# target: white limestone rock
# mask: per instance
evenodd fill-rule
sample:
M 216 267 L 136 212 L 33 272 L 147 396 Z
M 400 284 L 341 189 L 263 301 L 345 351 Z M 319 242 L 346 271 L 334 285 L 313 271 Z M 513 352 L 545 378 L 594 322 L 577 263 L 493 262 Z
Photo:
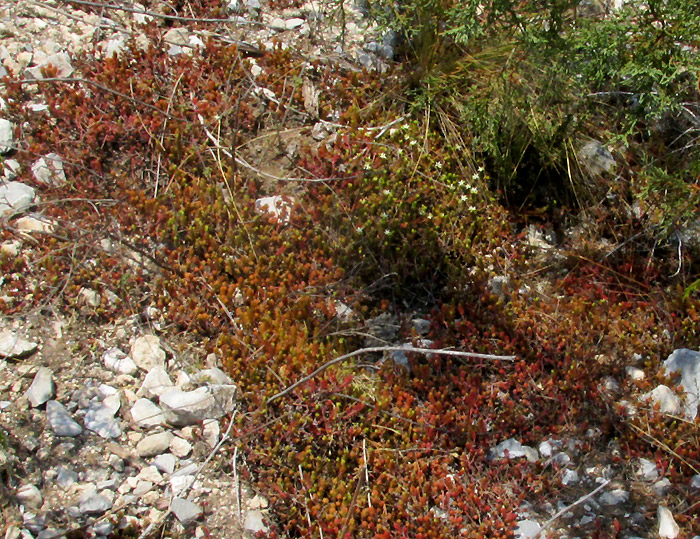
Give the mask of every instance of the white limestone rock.
M 67 181 L 63 166 L 62 158 L 57 153 L 49 153 L 35 162 L 32 166 L 31 170 L 37 182 L 50 187 L 59 187 L 65 184 Z
M 177 388 L 168 390 L 161 394 L 159 401 L 165 413 L 166 420 L 170 423 L 177 426 L 184 426 L 196 424 L 206 419 L 216 419 L 232 411 L 235 407 L 235 395 L 238 388 L 234 385 L 210 385 L 187 392 Z
M 259 510 L 251 510 L 246 512 L 244 521 L 243 526 L 245 530 L 254 534 L 260 532 L 267 533 L 268 529 L 264 522 L 263 517 L 263 512 Z
M 165 421 L 165 417 L 162 409 L 148 399 L 142 398 L 135 402 L 131 409 L 130 413 L 133 420 L 136 424 L 142 427 L 149 427 L 163 425 Z
M 8 120 L 4 119 L 0 119 L 0 154 L 4 154 L 11 151 L 14 147 L 14 125 Z
M 153 461 L 153 465 L 162 473 L 172 474 L 178 461 L 177 457 L 176 457 L 170 453 L 164 453 L 156 456 Z
M 171 438 L 169 447 L 171 453 L 175 456 L 180 458 L 184 458 L 188 456 L 192 450 L 192 445 L 186 440 L 177 436 Z
M 670 510 L 663 505 L 659 505 L 657 510 L 658 526 L 658 533 L 661 538 L 675 539 L 680 534 L 680 529 L 673 516 Z
M 131 348 L 131 357 L 138 367 L 147 372 L 156 367 L 164 368 L 166 354 L 161 345 L 160 339 L 154 335 L 143 335 L 135 340 Z
M 176 497 L 172 500 L 170 508 L 173 513 L 183 526 L 189 526 L 198 520 L 203 514 L 202 509 L 200 506 L 186 499 Z
M 52 370 L 45 367 L 40 367 L 35 376 L 32 383 L 25 394 L 31 405 L 36 408 L 53 398 L 55 389 Z
M 19 182 L 13 181 L 0 185 L 0 218 L 21 212 L 30 207 L 36 200 L 36 195 L 35 190 L 31 187 Z
M 23 338 L 15 332 L 6 329 L 0 332 L 0 357 L 5 358 L 16 359 L 23 358 L 32 354 L 37 350 L 39 344 L 27 340 Z
M 102 357 L 104 366 L 113 372 L 121 374 L 132 375 L 138 371 L 138 368 L 134 361 L 121 350 L 115 347 L 105 351 Z
M 149 370 L 140 388 L 137 392 L 137 396 L 152 399 L 156 399 L 165 391 L 174 387 L 173 383 L 164 367 L 160 366 L 156 366 Z
M 680 384 L 683 388 L 685 393 L 685 404 L 684 408 L 685 416 L 691 421 L 695 419 L 698 413 L 698 406 L 700 402 L 700 352 L 687 349 L 677 349 L 668 357 L 664 363 L 665 373 L 670 376 L 676 376 L 680 375 Z
M 538 536 L 541 529 L 540 524 L 535 521 L 531 520 L 522 520 L 518 522 L 517 528 L 514 531 L 516 539 L 530 539 Z
M 289 223 L 293 209 L 296 204 L 296 200 L 292 197 L 276 195 L 276 196 L 263 197 L 256 200 L 255 205 L 256 211 L 261 214 L 268 214 L 276 221 L 283 224 Z
M 117 438 L 123 434 L 118 420 L 115 416 L 114 404 L 113 400 L 105 399 L 108 403 L 100 402 L 91 402 L 85 415 L 84 420 L 84 424 L 85 428 L 94 432 L 103 438 Z
M 214 368 L 205 369 L 194 375 L 193 379 L 195 382 L 200 384 L 205 383 L 219 385 L 228 385 L 232 384 L 231 378 L 219 368 L 213 367 Z
M 36 79 L 43 79 L 42 68 L 52 66 L 57 69 L 57 76 L 61 78 L 67 78 L 75 71 L 71 63 L 69 54 L 62 52 L 58 52 L 53 54 L 48 55 L 38 62 L 36 66 L 28 69 L 27 71 Z
M 25 484 L 16 491 L 16 497 L 18 502 L 26 507 L 37 508 L 41 507 L 43 500 L 41 492 L 35 485 L 29 484 Z
M 144 437 L 136 446 L 136 450 L 139 456 L 143 458 L 156 456 L 163 453 L 169 449 L 173 434 L 169 431 L 165 431 Z
M 37 214 L 21 217 L 15 221 L 15 225 L 18 230 L 26 234 L 35 232 L 42 233 L 50 233 L 54 231 L 55 227 L 55 222 L 45 217 Z
M 502 459 L 507 458 L 509 459 L 525 457 L 530 461 L 536 461 L 538 458 L 538 452 L 531 447 L 522 445 L 519 441 L 513 438 L 511 438 L 500 443 L 494 448 L 490 449 L 491 457 L 495 459 Z
M 654 404 L 658 404 L 660 412 L 672 415 L 677 415 L 681 413 L 682 404 L 680 398 L 668 387 L 664 385 L 659 385 L 653 390 L 641 396 L 641 401 L 650 401 Z

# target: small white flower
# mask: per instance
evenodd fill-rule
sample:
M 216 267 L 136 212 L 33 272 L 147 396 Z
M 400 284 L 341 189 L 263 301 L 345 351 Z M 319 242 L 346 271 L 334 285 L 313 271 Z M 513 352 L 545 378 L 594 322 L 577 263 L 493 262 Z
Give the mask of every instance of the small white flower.
M 478 180 L 479 179 L 479 175 L 480 174 L 476 173 L 471 177 L 475 180 Z
M 409 143 L 410 146 L 414 146 L 418 144 L 418 143 L 415 139 L 411 139 Z
M 392 136 L 394 136 L 398 131 L 398 129 L 396 128 L 391 128 L 389 131 L 389 135 Z
M 476 212 L 477 210 L 478 209 L 474 206 L 469 206 L 468 210 L 471 212 Z
M 385 152 L 382 152 L 379 157 L 384 160 L 387 159 L 387 156 Z
M 435 163 L 435 167 L 438 169 L 442 169 L 443 165 L 443 163 L 439 161 Z
M 385 195 L 390 195 L 391 193 L 392 192 L 388 189 L 385 189 L 381 192 Z
M 356 230 L 357 233 L 362 233 L 363 231 L 363 227 L 357 227 Z
M 392 234 L 392 231 L 390 229 L 386 229 L 384 232 L 385 235 L 388 236 Z
M 463 202 L 465 202 L 467 201 L 469 197 L 465 194 L 464 194 L 460 196 L 460 200 Z
M 478 192 L 478 188 L 474 186 L 471 186 L 469 189 L 469 191 L 473 194 L 477 194 Z
M 381 217 L 384 219 L 388 218 L 388 213 L 386 212 L 382 212 Z
M 431 220 L 433 219 L 433 215 L 432 213 L 428 213 L 427 218 Z
M 484 168 L 483 166 L 479 166 L 477 170 L 478 170 L 479 173 L 484 172 Z
M 404 123 L 401 125 L 402 129 L 406 130 L 410 127 L 408 123 Z

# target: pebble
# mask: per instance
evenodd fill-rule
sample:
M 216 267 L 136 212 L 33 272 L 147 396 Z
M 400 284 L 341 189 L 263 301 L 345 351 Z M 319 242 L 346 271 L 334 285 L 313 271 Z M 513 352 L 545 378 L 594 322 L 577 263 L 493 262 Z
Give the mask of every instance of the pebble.
M 659 505 L 657 510 L 658 528 L 658 535 L 662 538 L 675 539 L 680 534 L 680 529 L 673 516 L 670 510 L 663 505 Z
M 170 453 L 164 453 L 159 455 L 153 460 L 153 464 L 159 471 L 163 473 L 172 474 L 174 470 L 178 460 L 175 456 Z
M 173 388 L 173 384 L 165 369 L 161 366 L 156 366 L 149 370 L 140 388 L 136 394 L 140 397 L 145 397 L 149 399 L 156 399 L 166 390 Z
M 166 355 L 161 346 L 160 339 L 154 335 L 143 335 L 135 340 L 131 348 L 131 357 L 136 365 L 141 369 L 147 372 L 156 367 L 164 368 Z
M 96 493 L 96 490 L 89 490 L 81 496 L 78 507 L 81 513 L 92 514 L 101 514 L 112 508 L 113 502 L 105 495 Z
M 139 456 L 143 458 L 155 456 L 165 452 L 170 446 L 173 439 L 173 434 L 169 431 L 165 431 L 163 432 L 147 436 L 136 444 L 136 450 Z
M 16 333 L 10 330 L 3 330 L 0 334 L 0 357 L 9 358 L 23 358 L 32 354 L 37 350 L 38 344 L 34 342 L 26 340 Z M 10 196 L 3 192 L 8 183 L 0 187 L 0 200 L 5 200 L 4 196 Z M 2 210 L 2 205 L 5 202 L 0 202 L 0 217 L 3 215 Z M 8 200 L 11 205 L 12 200 Z
M 202 508 L 198 505 L 186 499 L 176 497 L 172 500 L 170 508 L 173 513 L 176 517 L 184 526 L 188 526 L 198 520 L 202 515 Z
M 54 400 L 49 400 L 46 405 L 46 412 L 49 425 L 57 436 L 75 437 L 82 433 L 83 429 L 77 422 L 76 423 L 62 404 Z
M 186 440 L 182 438 L 176 436 L 171 438 L 170 445 L 170 451 L 175 457 L 183 458 L 190 454 L 192 450 L 192 445 Z
M 31 170 L 36 181 L 41 184 L 52 187 L 59 187 L 66 183 L 67 179 L 65 174 L 61 157 L 55 153 L 49 153 L 35 162 L 32 166 Z
M 611 491 L 605 492 L 599 497 L 599 500 L 602 505 L 615 505 L 626 502 L 629 498 L 629 492 L 623 489 L 618 488 Z
M 238 388 L 234 385 L 210 385 L 205 387 L 201 387 L 189 392 L 176 388 L 168 390 L 161 394 L 159 401 L 165 413 L 166 420 L 170 423 L 177 426 L 183 426 L 196 424 L 206 419 L 218 418 L 232 411 L 235 407 L 235 395 Z
M 64 467 L 65 466 L 58 466 L 56 469 L 57 474 L 56 477 L 56 483 L 60 485 L 62 488 L 67 489 L 71 487 L 71 486 L 78 481 L 78 474 L 74 471 Z
M 113 406 L 92 402 L 85 415 L 84 422 L 85 428 L 94 432 L 103 438 L 118 438 L 122 433 L 119 422 L 114 416 Z
M 47 402 L 54 396 L 55 388 L 53 377 L 53 371 L 45 367 L 40 367 L 37 372 L 30 386 L 25 395 L 33 407 L 37 407 Z
M 14 125 L 8 120 L 4 119 L 0 119 L 0 154 L 4 154 L 10 152 L 14 147 Z
M 262 511 L 258 510 L 251 510 L 246 513 L 244 521 L 243 526 L 245 530 L 255 534 L 259 532 L 266 533 L 268 530 L 267 526 L 264 524 Z
M 133 420 L 136 424 L 142 427 L 147 427 L 158 426 L 164 424 L 164 415 L 162 410 L 155 404 L 149 400 L 144 398 L 141 398 L 133 405 L 130 412 Z
M 640 396 L 640 400 L 645 401 L 650 401 L 654 404 L 658 404 L 660 412 L 672 415 L 679 415 L 681 411 L 681 400 L 670 388 L 665 385 L 659 385 L 653 390 Z
M 40 490 L 34 485 L 30 484 L 27 484 L 20 487 L 16 492 L 17 501 L 24 506 L 35 508 L 41 507 L 43 500 Z
M 103 354 L 103 361 L 106 367 L 113 372 L 122 374 L 133 375 L 138 371 L 138 368 L 134 361 L 121 350 L 118 348 L 111 348 Z

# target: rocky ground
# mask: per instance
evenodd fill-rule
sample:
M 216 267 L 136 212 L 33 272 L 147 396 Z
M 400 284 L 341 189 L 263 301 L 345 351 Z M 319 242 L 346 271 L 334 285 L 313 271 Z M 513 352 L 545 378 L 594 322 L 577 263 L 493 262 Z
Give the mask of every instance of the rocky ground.
M 140 315 L 105 326 L 84 317 L 101 303 L 95 292 L 84 288 L 79 312 L 58 312 L 49 307 L 0 319 L 0 498 L 4 538 L 155 536 L 163 530 L 172 535 L 203 537 L 253 537 L 271 526 L 268 502 L 239 477 L 246 463 L 237 448 L 244 442 L 231 437 L 229 427 L 236 414 L 236 382 L 220 370 L 216 355 L 206 355 L 193 338 L 173 332 L 159 310 L 147 306 Z M 679 532 L 672 512 L 663 504 L 669 491 L 688 493 L 688 502 L 675 505 L 687 509 L 700 487 L 700 473 L 687 485 L 673 485 L 655 463 L 645 459 L 623 463 L 614 444 L 605 455 L 586 451 L 600 433 L 591 428 L 589 440 L 547 439 L 536 448 L 524 446 L 514 437 L 492 448 L 492 458 L 539 460 L 559 470 L 562 486 L 578 489 L 575 503 L 554 499 L 547 504 L 520 506 L 516 537 L 557 536 L 586 536 L 600 514 L 625 521 L 643 537 L 677 537 Z M 94 50 L 95 62 L 120 51 L 136 24 L 168 15 L 166 11 L 145 13 L 136 2 L 123 10 L 88 3 L 84 12 L 77 3 L 48 2 L 0 3 L 1 44 L 0 55 L 4 70 L 41 78 L 41 67 L 55 65 L 60 77 L 81 77 L 70 64 L 74 55 Z M 381 71 L 393 54 L 391 36 L 380 36 L 368 29 L 361 8 L 343 9 L 343 27 L 328 23 L 340 15 L 335 7 L 311 1 L 298 8 L 275 9 L 257 0 L 228 2 L 231 21 L 217 38 L 237 43 L 254 53 L 259 44 L 270 44 L 274 38 L 311 56 Z M 664 413 L 692 418 L 697 412 L 700 354 L 680 350 L 665 363 L 668 375 L 679 374 L 686 393 L 686 406 L 669 387 L 659 386 L 647 395 L 619 395 L 620 380 L 605 379 L 606 406 L 627 406 L 629 413 L 651 401 Z M 2 244 L 2 256 L 33 259 L 32 236 L 54 226 L 39 215 L 26 212 L 39 201 L 32 187 L 12 180 L 19 164 L 6 156 L 0 215 L 18 231 L 15 239 Z M 171 54 L 196 54 L 204 36 L 188 30 L 187 21 L 171 20 L 174 26 L 162 29 Z M 37 183 L 55 184 L 65 180 L 60 157 L 50 154 L 35 162 L 32 172 Z M 395 320 L 387 319 L 368 324 L 370 332 L 381 333 L 383 342 L 399 343 Z M 9 153 L 15 144 L 13 126 L 0 122 L 0 150 Z M 284 202 L 274 198 L 259 199 L 259 209 L 283 216 Z M 19 274 L 2 275 L 3 284 L 16 282 L 31 294 L 33 277 Z M 627 374 L 633 380 L 647 375 L 631 359 Z M 533 233 L 532 244 L 551 254 L 554 247 Z M 334 127 L 319 121 L 313 136 L 322 139 Z M 307 90 L 306 105 L 314 109 L 313 90 Z M 652 523 L 645 515 L 654 506 L 657 517 Z M 396 364 L 406 358 L 397 353 Z

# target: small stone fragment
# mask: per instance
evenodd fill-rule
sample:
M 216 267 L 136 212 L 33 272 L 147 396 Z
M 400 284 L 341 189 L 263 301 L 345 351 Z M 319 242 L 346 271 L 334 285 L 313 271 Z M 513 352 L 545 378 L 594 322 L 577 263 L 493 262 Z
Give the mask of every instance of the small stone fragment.
M 47 418 L 49 425 L 57 436 L 62 436 L 73 437 L 82 433 L 82 427 L 76 422 L 72 418 L 64 406 L 56 400 L 49 400 L 46 405 Z
M 221 369 L 214 367 L 212 368 L 206 369 L 199 372 L 193 377 L 194 381 L 198 383 L 205 383 L 217 385 L 228 385 L 232 384 L 230 377 L 224 373 Z
M 18 218 L 15 222 L 16 228 L 21 232 L 27 234 L 35 232 L 42 233 L 52 233 L 55 227 L 54 222 L 38 214 Z
M 657 467 L 655 463 L 647 459 L 640 458 L 638 472 L 642 479 L 646 481 L 655 481 L 659 475 Z
M 170 423 L 177 426 L 185 426 L 195 424 L 206 419 L 216 419 L 234 410 L 236 404 L 234 399 L 237 389 L 235 385 L 211 385 L 204 387 L 187 392 L 176 388 L 166 391 L 160 395 L 160 403 L 165 413 L 166 420 Z
M 150 457 L 161 454 L 168 450 L 169 447 L 173 438 L 173 434 L 167 430 L 163 432 L 147 436 L 140 441 L 136 446 L 136 450 L 139 456 L 143 458 Z
M 676 349 L 664 362 L 665 373 L 670 376 L 675 375 L 680 375 L 680 383 L 684 390 L 685 394 L 685 414 L 688 419 L 694 420 L 698 413 L 698 406 L 700 403 L 700 352 L 687 349 Z
M 10 151 L 14 148 L 14 127 L 12 123 L 8 120 L 4 119 L 0 119 L 0 154 L 4 154 Z
M 120 436 L 122 432 L 118 421 L 114 416 L 115 413 L 112 406 L 94 402 L 90 404 L 84 418 L 84 427 L 94 432 L 103 438 L 116 438 Z
M 97 493 L 96 490 L 89 490 L 81 496 L 79 503 L 79 510 L 85 514 L 101 514 L 112 508 L 113 504 L 111 500 L 107 496 Z
M 166 421 L 162 410 L 155 404 L 149 400 L 142 397 L 141 399 L 137 400 L 131 409 L 131 416 L 134 422 L 143 427 L 156 426 L 161 425 Z
M 579 482 L 579 476 L 575 470 L 566 469 L 563 473 L 562 478 L 562 485 L 568 485 L 575 484 Z
M 137 393 L 137 396 L 142 396 L 150 399 L 154 399 L 160 396 L 165 390 L 173 388 L 173 384 L 165 369 L 161 366 L 156 366 L 149 370 L 140 388 Z
M 166 353 L 161 347 L 160 339 L 154 335 L 145 335 L 136 339 L 133 344 L 131 350 L 131 356 L 133 360 L 139 368 L 147 372 L 156 367 L 164 368 Z
M 56 483 L 63 488 L 66 489 L 70 488 L 74 483 L 78 481 L 78 473 L 62 466 L 58 466 L 56 469 L 57 474 L 56 477 Z
M 54 396 L 55 388 L 53 377 L 53 372 L 49 369 L 45 367 L 40 367 L 35 376 L 32 383 L 24 395 L 35 408 L 47 402 Z
M 660 412 L 673 415 L 678 415 L 681 411 L 681 400 L 671 389 L 664 385 L 659 385 L 653 390 L 641 396 L 641 400 L 646 401 L 651 400 L 654 404 L 658 404 Z
M 670 510 L 663 505 L 659 505 L 657 510 L 658 526 L 658 533 L 661 538 L 675 539 L 680 534 L 680 529 L 673 516 Z
M 27 507 L 37 508 L 41 506 L 43 502 L 43 499 L 40 490 L 35 485 L 27 484 L 22 486 L 17 490 L 16 495 L 17 501 L 21 504 Z
M 169 453 L 159 454 L 153 461 L 153 465 L 162 473 L 172 474 L 178 459 L 173 455 Z
M 192 524 L 202 516 L 202 510 L 200 506 L 186 499 L 180 498 L 173 498 L 170 508 L 173 513 L 176 517 L 184 526 L 188 526 Z
M 10 330 L 3 330 L 0 334 L 0 357 L 17 359 L 31 355 L 37 350 L 38 344 L 27 340 L 21 337 L 16 333 Z
M 600 496 L 599 501 L 602 505 L 617 505 L 626 502 L 629 498 L 629 492 L 623 489 L 618 488 L 611 491 L 605 492 Z
M 138 371 L 138 367 L 131 358 L 118 348 L 109 348 L 103 355 L 103 362 L 108 369 L 116 373 L 132 375 Z
M 37 182 L 52 187 L 59 187 L 66 183 L 66 178 L 61 157 L 58 154 L 50 153 L 35 162 L 32 166 L 31 170 Z
M 251 510 L 246 513 L 244 521 L 243 526 L 245 530 L 255 534 L 259 532 L 267 533 L 268 529 L 263 520 L 263 515 L 262 511 L 258 510 Z
M 540 524 L 535 521 L 531 520 L 523 520 L 518 522 L 518 527 L 514 530 L 516 539 L 530 539 L 538 536 L 541 529 Z
M 213 450 L 219 441 L 220 433 L 220 427 L 219 422 L 215 419 L 208 419 L 203 421 L 202 437 L 206 444 Z
M 186 440 L 182 438 L 176 436 L 171 439 L 170 444 L 170 452 L 177 457 L 183 458 L 190 454 L 192 450 L 192 445 Z

